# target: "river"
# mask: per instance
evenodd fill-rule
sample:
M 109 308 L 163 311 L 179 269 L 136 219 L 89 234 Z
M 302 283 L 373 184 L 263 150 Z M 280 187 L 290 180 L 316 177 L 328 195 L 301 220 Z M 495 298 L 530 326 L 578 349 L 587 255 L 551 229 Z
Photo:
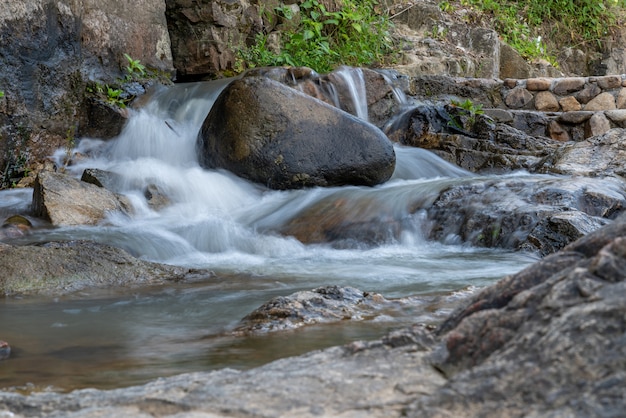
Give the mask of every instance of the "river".
M 145 260 L 212 270 L 211 279 L 124 292 L 115 290 L 83 292 L 63 297 L 6 297 L 0 301 L 0 338 L 12 343 L 13 357 L 0 363 L 0 387 L 21 391 L 44 390 L 64 391 L 85 387 L 110 388 L 139 384 L 160 376 L 226 367 L 250 368 L 278 358 L 359 339 L 376 339 L 390 330 L 415 322 L 436 323 L 463 297 L 537 260 L 530 254 L 465 246 L 450 236 L 444 244 L 424 239 L 425 223 L 422 211 L 407 211 L 410 202 L 433 200 L 444 187 L 471 179 L 473 175 L 451 165 L 425 150 L 396 147 L 397 168 L 391 181 L 376 187 L 319 188 L 291 191 L 273 191 L 241 179 L 228 172 L 202 169 L 197 162 L 194 143 L 199 129 L 224 82 L 205 82 L 172 86 L 154 93 L 147 105 L 133 113 L 121 135 L 110 141 L 83 137 L 74 152 L 84 156 L 66 169 L 78 177 L 85 168 L 98 168 L 120 174 L 118 189 L 131 199 L 136 212 L 131 217 L 113 215 L 97 227 L 36 228 L 25 243 L 75 239 L 89 239 L 118 246 Z M 230 334 L 242 317 L 273 297 L 330 284 L 351 286 L 391 298 L 405 298 L 404 308 L 388 310 L 366 320 L 310 326 L 290 331 L 243 337 Z M 318 203 L 338 199 L 352 203 L 354 211 L 374 213 L 382 207 L 401 221 L 401 233 L 377 243 L 306 244 L 278 232 L 290 221 Z M 32 189 L 0 191 L 0 219 L 19 212 L 28 214 Z M 169 197 L 170 204 L 158 211 L 150 207 L 143 192 L 148 185 L 155 186 Z M 60 167 L 67 150 L 59 150 L 54 157 Z

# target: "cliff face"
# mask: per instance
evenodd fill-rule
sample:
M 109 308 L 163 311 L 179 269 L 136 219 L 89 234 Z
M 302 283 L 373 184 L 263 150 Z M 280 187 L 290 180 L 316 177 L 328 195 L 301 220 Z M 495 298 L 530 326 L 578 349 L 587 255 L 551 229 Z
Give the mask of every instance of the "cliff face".
M 11 185 L 12 177 L 19 176 L 28 165 L 40 160 L 79 134 L 88 116 L 84 101 L 86 85 L 90 81 L 110 82 L 120 76 L 125 53 L 147 65 L 163 71 L 173 71 L 169 36 L 165 21 L 165 4 L 159 0 L 143 0 L 102 2 L 94 0 L 63 0 L 55 2 L 43 0 L 22 0 L 18 2 L 7 2 L 0 10 L 0 41 L 2 48 L 0 55 L 0 90 L 4 92 L 4 98 L 0 99 L 0 169 L 3 174 L 4 187 Z

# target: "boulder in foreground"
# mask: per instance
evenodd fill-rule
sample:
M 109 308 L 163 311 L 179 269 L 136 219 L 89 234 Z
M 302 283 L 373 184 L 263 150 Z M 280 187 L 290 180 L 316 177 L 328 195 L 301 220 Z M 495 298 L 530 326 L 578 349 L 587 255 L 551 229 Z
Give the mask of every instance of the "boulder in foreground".
M 366 185 L 371 186 L 387 181 L 393 173 L 395 166 L 395 155 L 392 143 L 378 128 L 347 113 L 285 85 L 265 77 L 250 76 L 234 81 L 221 93 L 203 124 L 198 140 L 199 160 L 204 167 L 226 169 L 242 177 L 275 189 L 293 189 L 316 186 Z

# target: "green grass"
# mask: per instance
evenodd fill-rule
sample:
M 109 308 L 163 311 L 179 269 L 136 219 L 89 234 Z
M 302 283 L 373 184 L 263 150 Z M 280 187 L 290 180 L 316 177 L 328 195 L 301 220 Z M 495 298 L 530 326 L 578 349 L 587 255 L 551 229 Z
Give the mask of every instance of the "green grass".
M 264 33 L 257 35 L 255 45 L 238 50 L 241 69 L 265 66 L 307 66 L 321 73 L 325 73 L 340 65 L 364 66 L 380 63 L 389 57 L 393 50 L 392 40 L 390 34 L 391 22 L 387 15 L 378 11 L 378 3 L 374 0 L 342 0 L 342 6 L 335 11 L 329 11 L 319 0 L 307 0 L 299 4 L 299 12 L 296 16 L 288 6 L 277 7 L 271 11 L 275 18 L 295 24 L 285 26 L 289 28 L 282 32 L 282 47 L 279 53 L 269 49 L 268 35 Z
M 569 46 L 583 47 L 588 46 L 601 46 L 602 42 L 618 27 L 618 11 L 626 6 L 626 0 L 531 0 L 527 1 L 499 0 L 460 0 L 461 6 L 469 7 L 484 14 L 504 40 L 526 58 L 544 58 L 554 64 L 558 48 Z M 450 2 L 442 2 L 445 9 L 450 10 Z

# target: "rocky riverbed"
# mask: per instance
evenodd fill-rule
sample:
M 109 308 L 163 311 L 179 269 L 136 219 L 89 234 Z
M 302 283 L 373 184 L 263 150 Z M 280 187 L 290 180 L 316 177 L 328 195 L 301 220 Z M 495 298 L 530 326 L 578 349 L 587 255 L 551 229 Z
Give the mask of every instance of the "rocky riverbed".
M 618 416 L 626 405 L 622 395 L 626 382 L 623 370 L 626 305 L 623 297 L 626 266 L 626 218 L 620 217 L 615 222 L 584 237 L 554 254 L 484 290 L 466 302 L 440 326 L 433 330 L 418 326 L 395 332 L 378 341 L 354 343 L 277 361 L 262 367 L 243 372 L 228 369 L 207 373 L 195 373 L 160 379 L 146 385 L 108 391 L 80 390 L 68 394 L 38 393 L 26 396 L 15 393 L 0 392 L 1 413 L 19 417 L 178 416 L 252 417 L 299 416 L 469 416 Z

